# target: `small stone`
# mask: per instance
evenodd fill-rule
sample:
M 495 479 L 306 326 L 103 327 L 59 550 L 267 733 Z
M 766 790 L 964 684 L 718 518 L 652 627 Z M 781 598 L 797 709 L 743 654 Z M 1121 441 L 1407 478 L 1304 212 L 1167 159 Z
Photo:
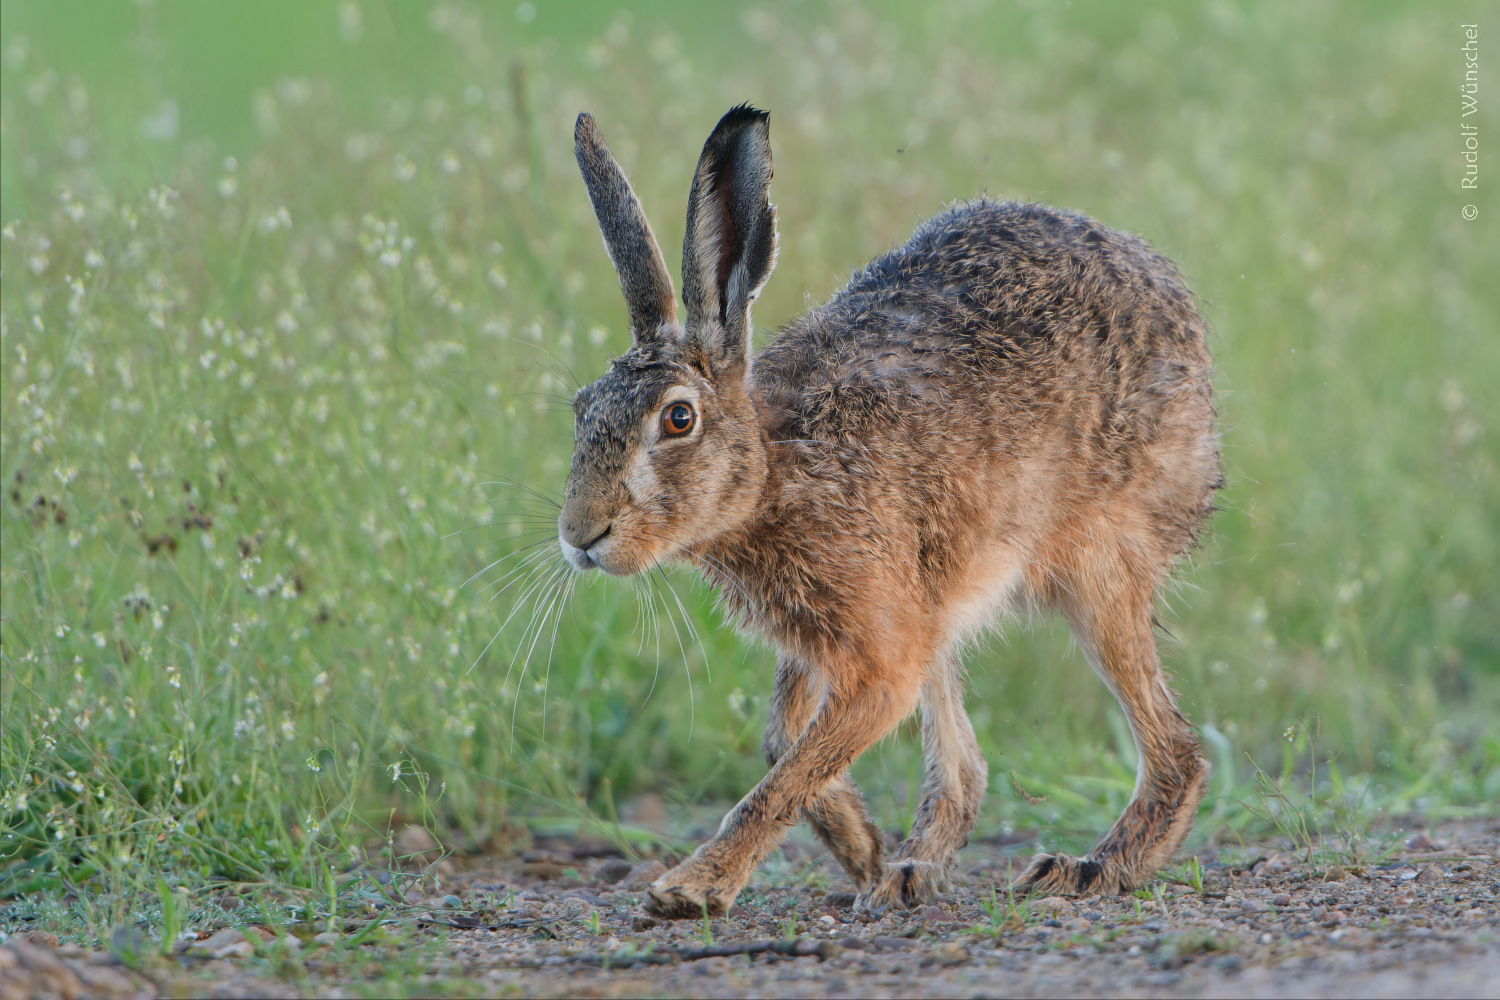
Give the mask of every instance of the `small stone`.
M 26 933 L 25 938 L 29 943 L 40 947 L 55 950 L 59 948 L 59 939 L 55 934 L 40 930 L 34 930 Z
M 1247 912 L 1266 912 L 1269 908 L 1264 901 L 1250 898 L 1243 898 L 1239 900 L 1239 905 L 1242 911 Z
M 91 989 L 87 995 L 112 998 L 121 998 L 141 995 L 140 986 L 128 976 L 112 968 L 83 965 L 74 969 L 80 980 Z
M 623 858 L 611 858 L 603 863 L 596 872 L 597 878 L 608 885 L 618 883 L 627 877 L 635 867 L 633 863 Z
M 1434 843 L 1425 832 L 1419 831 L 1405 841 L 1405 846 L 1411 850 L 1429 850 L 1434 847 Z
M 879 951 L 902 951 L 911 949 L 914 945 L 910 939 L 885 936 L 875 936 L 870 943 Z
M 1444 878 L 1444 872 L 1435 864 L 1427 864 L 1420 869 L 1416 877 L 1416 881 L 1427 883 L 1430 882 L 1441 882 Z
M 331 946 L 337 944 L 342 937 L 339 933 L 332 931 L 325 931 L 317 934 L 311 939 L 311 943 L 318 946 Z
M 641 915 L 636 915 L 632 921 L 632 930 L 636 932 L 643 932 L 648 931 L 654 928 L 658 925 L 658 921 L 652 917 Z
M 463 905 L 462 900 L 457 896 L 449 894 L 442 897 L 442 903 L 449 908 L 457 908 Z
M 623 883 L 625 887 L 643 887 L 651 884 L 667 872 L 667 867 L 660 860 L 652 859 L 641 863 L 632 868 L 624 878 Z
M 1047 914 L 1054 917 L 1069 917 L 1073 915 L 1076 905 L 1069 899 L 1059 896 L 1052 896 L 1041 899 L 1033 906 L 1038 912 Z
M 737 903 L 728 909 L 727 916 L 737 919 L 745 919 L 752 916 L 751 911 L 743 905 Z
M 0 994 L 8 998 L 12 996 L 60 997 L 71 998 L 85 995 L 84 985 L 76 973 L 49 949 L 32 943 L 24 936 L 16 936 L 7 940 L 0 950 L 6 953 L 6 960 L 0 965 L 5 971 L 4 979 L 0 979 Z M 19 987 L 19 992 L 11 992 L 12 983 Z
M 232 928 L 225 928 L 215 933 L 208 938 L 198 942 L 194 947 L 194 951 L 213 953 L 219 950 L 246 941 L 245 935 L 239 930 Z
M 871 945 L 863 939 L 855 936 L 851 936 L 845 938 L 840 941 L 841 946 L 848 950 L 858 950 L 863 951 Z
M 825 914 L 818 918 L 818 921 L 824 928 L 831 929 L 836 926 L 838 921 L 833 916 Z
M 825 904 L 833 907 L 842 908 L 847 908 L 853 906 L 857 898 L 855 893 L 842 891 L 836 891 L 828 893 L 824 899 Z
M 1221 958 L 1217 963 L 1218 968 L 1223 972 L 1231 974 L 1240 972 L 1244 966 L 1243 959 L 1238 955 L 1230 954 Z
M 217 959 L 247 958 L 255 955 L 255 945 L 246 939 L 211 952 L 212 956 Z
M 832 940 L 826 940 L 814 941 L 810 939 L 798 941 L 794 949 L 794 953 L 800 955 L 814 955 L 823 960 L 839 957 L 844 951 L 840 943 Z
M 921 917 L 922 922 L 943 922 L 949 920 L 949 914 L 940 906 L 936 905 L 932 905 L 922 912 Z
M 143 930 L 133 925 L 121 925 L 112 931 L 110 937 L 110 949 L 127 965 L 132 965 L 151 950 L 153 943 Z
M 1290 906 L 1292 902 L 1292 898 L 1289 894 L 1281 893 L 1273 897 L 1272 903 L 1279 907 L 1285 907 Z
M 1329 882 L 1342 881 L 1348 877 L 1348 873 L 1341 865 L 1333 865 L 1325 872 L 1323 882 Z
M 947 942 L 938 946 L 934 951 L 938 964 L 945 966 L 955 966 L 969 962 L 972 957 L 969 949 L 957 942 Z

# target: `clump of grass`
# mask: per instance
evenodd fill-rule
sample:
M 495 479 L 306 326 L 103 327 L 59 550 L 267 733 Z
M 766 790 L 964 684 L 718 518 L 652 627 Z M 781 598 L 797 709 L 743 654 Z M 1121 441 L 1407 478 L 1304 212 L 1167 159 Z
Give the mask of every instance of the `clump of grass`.
M 1388 859 L 1394 852 L 1401 831 L 1392 828 L 1370 798 L 1368 779 L 1346 784 L 1333 754 L 1320 759 L 1316 729 L 1297 722 L 1285 730 L 1281 772 L 1273 777 L 1253 761 L 1256 800 L 1247 807 L 1265 826 L 1276 829 L 1307 862 L 1337 863 L 1357 871 Z M 1306 768 L 1299 771 L 1296 764 L 1299 753 L 1306 753 Z
M 989 937 L 998 941 L 1007 935 L 1021 931 L 1037 919 L 1030 898 L 1016 899 L 1013 891 L 1008 888 L 1003 899 L 992 888 L 989 900 L 980 900 L 987 919 L 985 923 L 971 928 L 970 933 Z
M 1190 857 L 1187 862 L 1179 866 L 1164 869 L 1159 875 L 1162 880 L 1191 888 L 1195 892 L 1201 894 L 1204 888 L 1203 871 L 1197 857 Z

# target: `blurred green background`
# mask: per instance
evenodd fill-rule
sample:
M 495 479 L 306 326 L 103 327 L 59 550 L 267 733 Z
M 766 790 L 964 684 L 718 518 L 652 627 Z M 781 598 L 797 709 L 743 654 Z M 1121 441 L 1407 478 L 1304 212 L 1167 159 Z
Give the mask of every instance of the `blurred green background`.
M 640 586 L 591 579 L 571 593 L 493 584 L 528 552 L 464 585 L 493 561 L 548 537 L 547 512 L 516 486 L 560 489 L 571 449 L 567 396 L 628 344 L 623 306 L 572 160 L 572 121 L 590 109 L 636 186 L 675 272 L 688 182 L 701 141 L 726 107 L 745 100 L 771 110 L 783 252 L 755 315 L 767 335 L 951 200 L 985 194 L 1065 205 L 1142 236 L 1181 264 L 1211 326 L 1228 486 L 1207 540 L 1163 599 L 1164 657 L 1218 767 L 1195 842 L 1248 825 L 1251 763 L 1354 789 L 1394 817 L 1482 812 L 1500 798 L 1500 478 L 1494 386 L 1500 382 L 1500 204 L 1457 186 L 1461 22 L 1478 20 L 1481 5 L 1384 4 L 710 4 L 10 3 L 0 8 L 0 214 L 3 218 L 3 647 L 0 847 L 9 892 L 68 878 L 106 887 L 162 869 L 196 877 L 314 880 L 323 861 L 366 849 L 404 822 L 426 822 L 452 847 L 505 850 L 532 827 L 614 815 L 647 791 L 681 810 L 734 800 L 755 781 L 774 655 L 731 634 L 686 570 Z M 971 710 L 992 769 L 983 829 L 1040 830 L 1043 844 L 1079 848 L 1101 832 L 1131 792 L 1134 755 L 1119 714 L 1057 622 L 1013 623 L 971 654 Z M 859 763 L 857 773 L 884 825 L 910 822 L 919 760 L 910 725 Z

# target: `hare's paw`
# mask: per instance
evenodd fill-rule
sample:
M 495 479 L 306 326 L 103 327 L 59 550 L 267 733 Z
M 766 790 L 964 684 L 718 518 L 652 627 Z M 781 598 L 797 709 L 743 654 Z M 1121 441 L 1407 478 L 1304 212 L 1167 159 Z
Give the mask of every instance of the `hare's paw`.
M 1107 895 L 1116 894 L 1129 888 L 1124 874 L 1116 864 L 1083 858 L 1072 858 L 1065 855 L 1037 854 L 1012 887 L 1017 892 L 1031 892 L 1046 895 Z
M 667 873 L 650 886 L 644 906 L 649 914 L 668 919 L 691 919 L 702 918 L 706 912 L 709 917 L 724 916 L 739 893 L 739 886 L 730 886 L 724 875 L 712 866 L 695 864 L 694 860 L 690 859 Z
M 935 900 L 949 889 L 946 866 L 931 862 L 910 860 L 897 860 L 884 865 L 884 875 L 867 891 L 859 895 L 854 906 L 858 910 L 879 911 L 889 906 L 912 907 Z

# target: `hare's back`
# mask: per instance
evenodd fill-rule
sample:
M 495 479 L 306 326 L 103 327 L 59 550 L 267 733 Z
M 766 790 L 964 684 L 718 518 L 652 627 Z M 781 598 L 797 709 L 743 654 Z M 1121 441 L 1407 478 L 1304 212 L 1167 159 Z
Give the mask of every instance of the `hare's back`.
M 1178 395 L 1185 386 L 1201 389 L 1202 405 L 1207 408 L 1209 364 L 1201 318 L 1174 266 L 1137 237 L 1111 230 L 1082 215 L 1039 205 L 981 199 L 954 206 L 921 225 L 906 244 L 871 261 L 829 302 L 794 321 L 756 359 L 756 380 L 765 399 L 802 426 L 803 432 L 871 431 L 882 422 L 900 421 L 933 409 L 1023 410 L 1075 391 L 1121 403 L 1123 411 L 1152 409 L 1146 396 Z M 1115 420 L 1132 418 L 1132 412 L 1116 412 Z
M 971 485 L 1026 474 L 1049 496 L 1107 502 L 1125 489 L 1150 498 L 1149 505 L 1171 551 L 1183 550 L 1208 512 L 1221 479 L 1203 323 L 1174 266 L 1142 241 L 1081 216 L 1037 205 L 980 201 L 957 205 L 922 225 L 905 245 L 870 262 L 831 301 L 794 321 L 756 359 L 754 375 L 774 439 L 837 445 L 802 444 L 797 475 L 836 479 L 849 504 L 908 503 L 914 490 L 928 506 L 934 497 L 972 495 Z M 1037 511 L 1058 505 L 1034 496 Z M 850 478 L 854 455 L 865 474 Z M 1020 501 L 990 498 L 1000 508 Z

